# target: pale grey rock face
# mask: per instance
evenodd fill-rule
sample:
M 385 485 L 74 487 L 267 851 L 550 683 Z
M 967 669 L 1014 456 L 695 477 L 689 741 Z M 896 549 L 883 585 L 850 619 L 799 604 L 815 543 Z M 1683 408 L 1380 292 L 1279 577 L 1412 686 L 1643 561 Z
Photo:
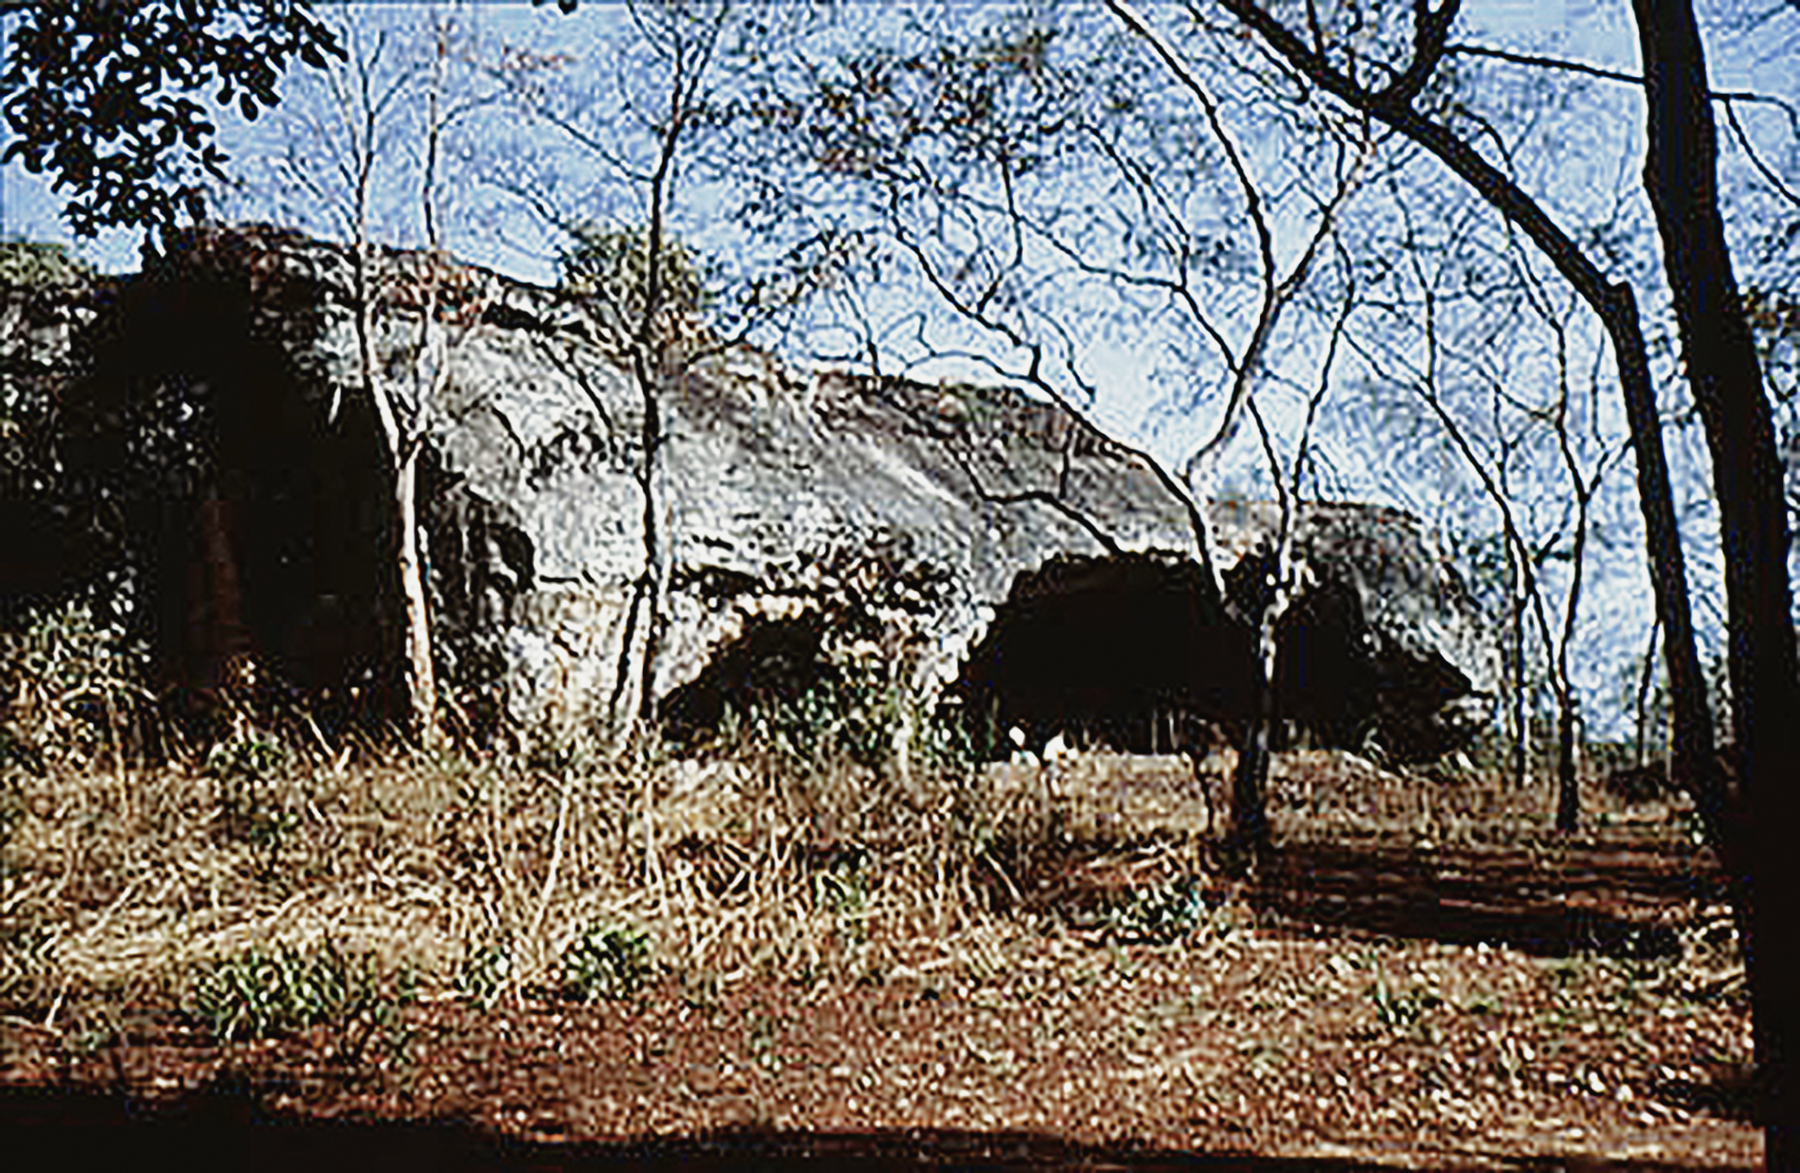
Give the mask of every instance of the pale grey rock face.
M 926 696 L 997 707 L 1025 721 L 1153 721 L 1157 704 L 1190 704 L 1210 718 L 1230 718 L 1241 683 L 1244 636 L 1197 567 L 1196 514 L 1148 458 L 1101 437 L 1058 407 L 1012 390 L 797 372 L 741 347 L 698 360 L 656 388 L 664 432 L 646 494 L 643 396 L 595 315 L 558 293 L 461 267 L 446 282 L 448 382 L 430 410 L 420 496 L 440 664 L 452 695 L 520 721 L 616 724 L 636 709 L 649 644 L 653 701 L 702 723 L 717 713 L 715 690 L 755 681 L 752 649 L 861 665 Z M 234 439 L 220 444 L 216 489 L 245 497 L 237 542 L 250 622 L 272 667 L 315 689 L 352 664 L 393 659 L 394 603 L 381 561 L 328 551 L 385 545 L 381 448 L 360 378 L 352 265 L 348 250 L 273 229 L 201 233 L 141 279 L 121 327 L 197 338 L 188 377 L 211 380 Z M 1339 741 L 1376 735 L 1405 755 L 1433 753 L 1477 726 L 1497 686 L 1499 654 L 1468 594 L 1404 514 L 1350 505 L 1310 505 L 1300 511 L 1295 550 L 1310 584 L 1295 605 L 1296 647 L 1332 646 L 1334 659 L 1295 670 L 1320 697 L 1301 697 L 1295 711 L 1326 713 Z M 378 378 L 402 405 L 417 405 L 421 258 L 383 252 L 374 338 Z M 1225 580 L 1272 539 L 1272 506 L 1212 507 Z M 1070 679 L 1089 644 L 1115 679 Z M 1133 663 L 1161 660 L 1155 682 L 1132 682 Z M 260 489 L 272 453 L 282 473 L 277 489 Z M 641 587 L 663 584 L 654 623 Z M 654 526 L 660 558 L 646 561 L 646 516 Z M 1332 688 L 1358 690 L 1356 703 L 1320 699 Z M 176 598 L 162 612 L 193 613 L 192 600 Z M 157 578 L 179 596 L 180 574 Z M 1022 686 L 1018 664 L 1041 665 Z
M 1790 537 L 1795 553 L 1800 553 L 1800 429 L 1787 437 L 1783 453 L 1785 468 L 1785 489 L 1789 505 Z

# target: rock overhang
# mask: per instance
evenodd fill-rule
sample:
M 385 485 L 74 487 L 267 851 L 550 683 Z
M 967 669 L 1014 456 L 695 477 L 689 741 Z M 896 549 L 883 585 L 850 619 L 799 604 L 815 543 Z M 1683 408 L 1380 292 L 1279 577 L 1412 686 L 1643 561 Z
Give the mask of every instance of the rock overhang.
M 923 694 L 967 697 L 982 679 L 1013 681 L 1020 673 L 979 667 L 994 645 L 1030 643 L 1029 601 L 1062 580 L 1072 600 L 1111 576 L 1119 605 L 1164 607 L 1186 590 L 1184 633 L 1111 638 L 1103 607 L 1065 602 L 1095 630 L 1045 637 L 1108 643 L 1106 672 L 1128 678 L 1134 638 L 1151 679 L 1118 686 L 1126 697 L 1182 698 L 1211 713 L 1235 666 L 1199 683 L 1171 684 L 1167 648 L 1189 647 L 1223 662 L 1238 655 L 1243 628 L 1199 569 L 1195 510 L 1147 457 L 1103 436 L 1060 407 L 1009 388 L 793 372 L 756 350 L 730 349 L 673 374 L 655 388 L 665 425 L 646 495 L 643 392 L 619 366 L 604 322 L 566 295 L 464 267 L 456 281 L 449 379 L 427 438 L 421 496 L 441 665 L 450 686 L 520 721 L 618 722 L 648 629 L 632 620 L 634 592 L 649 572 L 663 584 L 648 688 L 667 703 L 773 624 L 815 625 L 820 656 L 879 653 L 895 680 Z M 247 635 L 309 687 L 349 661 L 307 666 L 306 641 L 368 646 L 358 663 L 393 662 L 394 599 L 379 567 L 345 553 L 347 541 L 380 550 L 379 511 L 343 498 L 367 485 L 366 468 L 316 470 L 276 493 L 258 485 L 258 450 L 285 449 L 291 464 L 378 459 L 356 356 L 354 269 L 345 248 L 272 229 L 198 231 L 143 276 L 124 282 L 118 337 L 199 337 L 225 326 L 278 366 L 279 379 L 189 356 L 187 371 L 162 361 L 155 379 L 209 379 L 237 401 L 285 397 L 248 414 L 264 431 L 213 451 L 212 483 L 169 505 L 196 514 L 207 495 L 238 498 L 233 543 L 279 527 L 289 535 L 244 570 L 245 589 L 270 597 L 246 608 Z M 1297 513 L 1295 551 L 1317 586 L 1297 602 L 1291 644 L 1332 645 L 1327 657 L 1292 653 L 1298 699 L 1332 656 L 1387 706 L 1389 723 L 1469 725 L 1455 713 L 1494 691 L 1499 657 L 1467 592 L 1405 514 L 1362 506 L 1307 503 Z M 1272 506 L 1237 502 L 1206 510 L 1226 578 L 1271 545 Z M 398 294 L 377 306 L 374 343 L 382 370 L 403 368 L 421 310 Z M 117 348 L 72 380 L 88 387 L 146 382 Z M 1066 710 L 1074 703 L 1042 679 L 1057 661 L 1052 649 L 1011 705 Z M 382 251 L 376 281 L 402 288 L 417 274 L 416 256 Z M 1095 712 L 1067 718 L 1117 726 L 1127 701 L 1088 690 Z M 171 567 L 165 613 L 195 611 Z M 646 565 L 645 524 L 659 528 L 660 565 Z M 167 547 L 195 556 L 192 519 Z M 242 302 L 223 316 L 207 307 L 220 289 Z M 1331 718 L 1344 729 L 1368 723 L 1367 714 Z

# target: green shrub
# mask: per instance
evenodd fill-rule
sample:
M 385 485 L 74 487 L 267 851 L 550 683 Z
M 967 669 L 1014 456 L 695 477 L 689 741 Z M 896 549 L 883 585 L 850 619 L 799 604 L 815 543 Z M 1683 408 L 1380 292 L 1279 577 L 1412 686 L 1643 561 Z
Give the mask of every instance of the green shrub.
M 592 224 L 574 230 L 575 244 L 561 253 L 562 287 L 575 294 L 596 300 L 617 315 L 627 331 L 636 331 L 647 307 L 649 259 L 648 230 L 642 227 L 611 231 Z M 704 262 L 678 239 L 665 233 L 658 254 L 658 314 L 689 319 L 700 315 L 711 302 Z
M 1122 937 L 1157 944 L 1169 944 L 1186 937 L 1207 922 L 1208 910 L 1200 885 L 1195 879 L 1186 878 L 1134 891 L 1129 901 L 1112 909 L 1106 920 Z
M 275 787 L 291 766 L 291 754 L 277 738 L 247 725 L 209 748 L 204 769 L 217 781 L 217 795 L 224 828 L 231 837 L 273 851 L 300 826 L 299 814 L 282 801 Z
M 142 749 L 143 733 L 155 719 L 153 695 L 143 684 L 149 669 L 149 650 L 117 624 L 101 624 L 88 601 L 66 601 L 40 611 L 19 630 L 0 632 L 0 696 L 7 704 L 0 726 L 0 766 L 26 767 L 37 773 L 54 764 L 86 764 L 109 749 L 134 754 Z
M 52 999 L 58 984 L 58 975 L 52 952 L 55 937 L 50 928 L 42 923 L 32 923 L 21 917 L 9 916 L 0 925 L 0 1004 L 13 1014 L 24 1014 L 41 1008 Z
M 1396 1031 L 1403 1031 L 1416 1025 L 1426 1012 L 1443 1005 L 1443 1000 L 1437 992 L 1427 987 L 1419 986 L 1407 989 L 1397 989 L 1389 985 L 1385 973 L 1377 970 L 1376 979 L 1367 992 L 1375 1007 L 1377 1017 L 1383 1026 Z
M 403 972 L 397 980 L 384 980 L 371 955 L 349 955 L 328 939 L 319 951 L 306 955 L 284 944 L 270 953 L 255 949 L 198 967 L 191 979 L 184 1009 L 219 1042 L 284 1035 L 322 1024 L 361 1028 L 358 1051 L 374 1036 L 391 1033 L 401 1008 L 413 1001 L 412 978 Z
M 264 783 L 274 780 L 284 773 L 288 765 L 288 753 L 279 740 L 257 729 L 244 728 L 210 747 L 206 760 L 206 771 L 219 780 L 252 783 Z
M 561 961 L 564 994 L 574 1000 L 588 1002 L 598 999 L 621 1000 L 631 997 L 648 985 L 652 974 L 648 933 L 637 927 L 613 925 L 592 927 L 578 938 L 565 953 Z
M 491 1009 L 498 1001 L 505 989 L 513 971 L 512 951 L 504 944 L 487 944 L 470 952 L 465 958 L 456 976 L 455 988 L 459 994 L 474 1001 L 485 1009 Z

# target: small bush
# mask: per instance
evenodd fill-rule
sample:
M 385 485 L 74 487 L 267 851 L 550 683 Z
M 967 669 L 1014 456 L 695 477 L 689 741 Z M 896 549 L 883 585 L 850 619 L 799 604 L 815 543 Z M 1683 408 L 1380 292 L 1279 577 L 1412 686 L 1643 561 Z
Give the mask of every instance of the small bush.
M 459 969 L 455 981 L 456 992 L 489 1010 L 498 1002 L 512 975 L 514 967 L 511 949 L 502 944 L 488 944 L 470 952 Z
M 1107 918 L 1108 923 L 1121 937 L 1156 944 L 1170 944 L 1185 938 L 1207 922 L 1208 909 L 1198 882 L 1190 878 L 1177 880 L 1135 891 L 1129 902 L 1114 908 Z
M 278 739 L 247 725 L 211 747 L 206 758 L 206 772 L 216 781 L 219 806 L 226 833 L 235 839 L 273 851 L 300 827 L 299 815 L 284 804 L 274 788 L 290 767 L 290 754 Z
M 256 783 L 271 781 L 286 771 L 288 763 L 287 750 L 278 740 L 254 728 L 246 728 L 215 744 L 208 752 L 206 762 L 207 772 L 222 780 Z
M 324 1024 L 362 1028 L 358 1051 L 375 1035 L 390 1033 L 401 1008 L 413 1000 L 410 976 L 402 974 L 397 983 L 383 980 L 371 955 L 347 955 L 328 939 L 320 951 L 306 955 L 284 944 L 270 954 L 255 949 L 202 966 L 192 977 L 185 1010 L 219 1042 L 276 1036 Z
M 51 951 L 54 938 L 49 928 L 43 924 L 21 923 L 22 919 L 14 916 L 0 926 L 0 1004 L 8 1008 L 10 1013 L 32 1012 L 50 1001 L 58 984 L 58 976 Z
M 149 662 L 148 650 L 117 624 L 102 624 L 87 601 L 69 601 L 40 612 L 20 630 L 0 633 L 0 696 L 7 704 L 0 726 L 0 766 L 22 767 L 38 773 L 55 764 L 85 765 L 108 750 L 134 756 L 142 749 L 143 733 L 154 720 L 154 696 L 143 685 Z
M 591 928 L 579 937 L 562 957 L 563 987 L 566 996 L 577 1001 L 590 1002 L 598 999 L 622 1000 L 632 996 L 649 984 L 652 973 L 648 933 L 639 928 L 615 925 Z
M 628 329 L 636 328 L 647 306 L 649 266 L 649 233 L 644 227 L 609 231 L 594 224 L 575 229 L 576 243 L 562 254 L 563 287 L 571 292 L 598 300 L 619 315 Z M 700 314 L 710 302 L 707 264 L 678 239 L 665 233 L 659 244 L 657 260 L 659 313 L 691 316 Z
M 1377 1018 L 1383 1026 L 1395 1031 L 1403 1031 L 1416 1025 L 1427 1011 L 1443 1005 L 1442 997 L 1430 988 L 1420 987 L 1400 990 L 1390 986 L 1385 975 L 1378 970 L 1375 982 L 1368 988 L 1368 994 L 1375 1007 Z

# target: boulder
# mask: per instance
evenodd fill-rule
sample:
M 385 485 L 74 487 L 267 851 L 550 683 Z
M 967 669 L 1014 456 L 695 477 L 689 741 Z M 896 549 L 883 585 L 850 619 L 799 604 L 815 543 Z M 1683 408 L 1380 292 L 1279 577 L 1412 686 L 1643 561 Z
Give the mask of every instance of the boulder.
M 383 250 L 374 267 L 376 377 L 406 411 L 417 410 L 424 290 L 435 281 L 449 372 L 427 414 L 420 498 L 439 663 L 448 698 L 475 721 L 568 722 L 618 729 L 645 706 L 691 734 L 714 725 L 729 707 L 854 671 L 992 723 L 1085 728 L 1122 746 L 1155 743 L 1150 729 L 1177 716 L 1227 721 L 1243 712 L 1250 634 L 1243 620 L 1277 517 L 1266 503 L 1214 504 L 1203 516 L 1155 463 L 1057 406 L 1014 389 L 793 370 L 749 347 L 725 347 L 665 372 L 648 398 L 619 358 L 623 344 L 601 315 L 575 297 L 417 255 Z M 391 705 L 398 653 L 385 451 L 361 382 L 353 258 L 347 249 L 272 228 L 196 230 L 138 276 L 93 287 L 85 308 L 103 319 L 59 394 L 82 425 L 78 465 L 120 498 L 130 559 L 142 567 L 139 608 L 174 679 L 216 676 L 222 649 L 249 649 L 266 672 L 316 694 L 355 692 Z M 1497 687 L 1499 657 L 1486 620 L 1412 519 L 1390 509 L 1310 503 L 1298 511 L 1295 551 L 1306 584 L 1283 626 L 1286 709 L 1324 740 L 1362 745 L 1371 737 L 1406 757 L 1433 754 L 1477 727 Z M 155 437 L 108 435 L 108 421 L 164 420 Z M 1199 560 L 1201 526 L 1214 529 L 1220 581 Z M 32 349 L 14 314 L 0 345 Z
M 1487 723 L 1501 684 L 1503 663 L 1493 619 L 1479 606 L 1456 570 L 1434 549 L 1418 519 L 1397 509 L 1358 504 L 1303 502 L 1296 511 L 1291 557 L 1301 586 L 1283 626 L 1283 682 L 1293 710 L 1322 724 L 1327 743 L 1354 748 L 1370 735 L 1391 756 L 1407 759 L 1431 758 L 1465 743 Z M 1219 502 L 1209 509 L 1221 562 L 1234 567 L 1224 578 L 1246 613 L 1253 588 L 1250 567 L 1265 571 L 1279 525 L 1279 509 L 1268 502 Z

